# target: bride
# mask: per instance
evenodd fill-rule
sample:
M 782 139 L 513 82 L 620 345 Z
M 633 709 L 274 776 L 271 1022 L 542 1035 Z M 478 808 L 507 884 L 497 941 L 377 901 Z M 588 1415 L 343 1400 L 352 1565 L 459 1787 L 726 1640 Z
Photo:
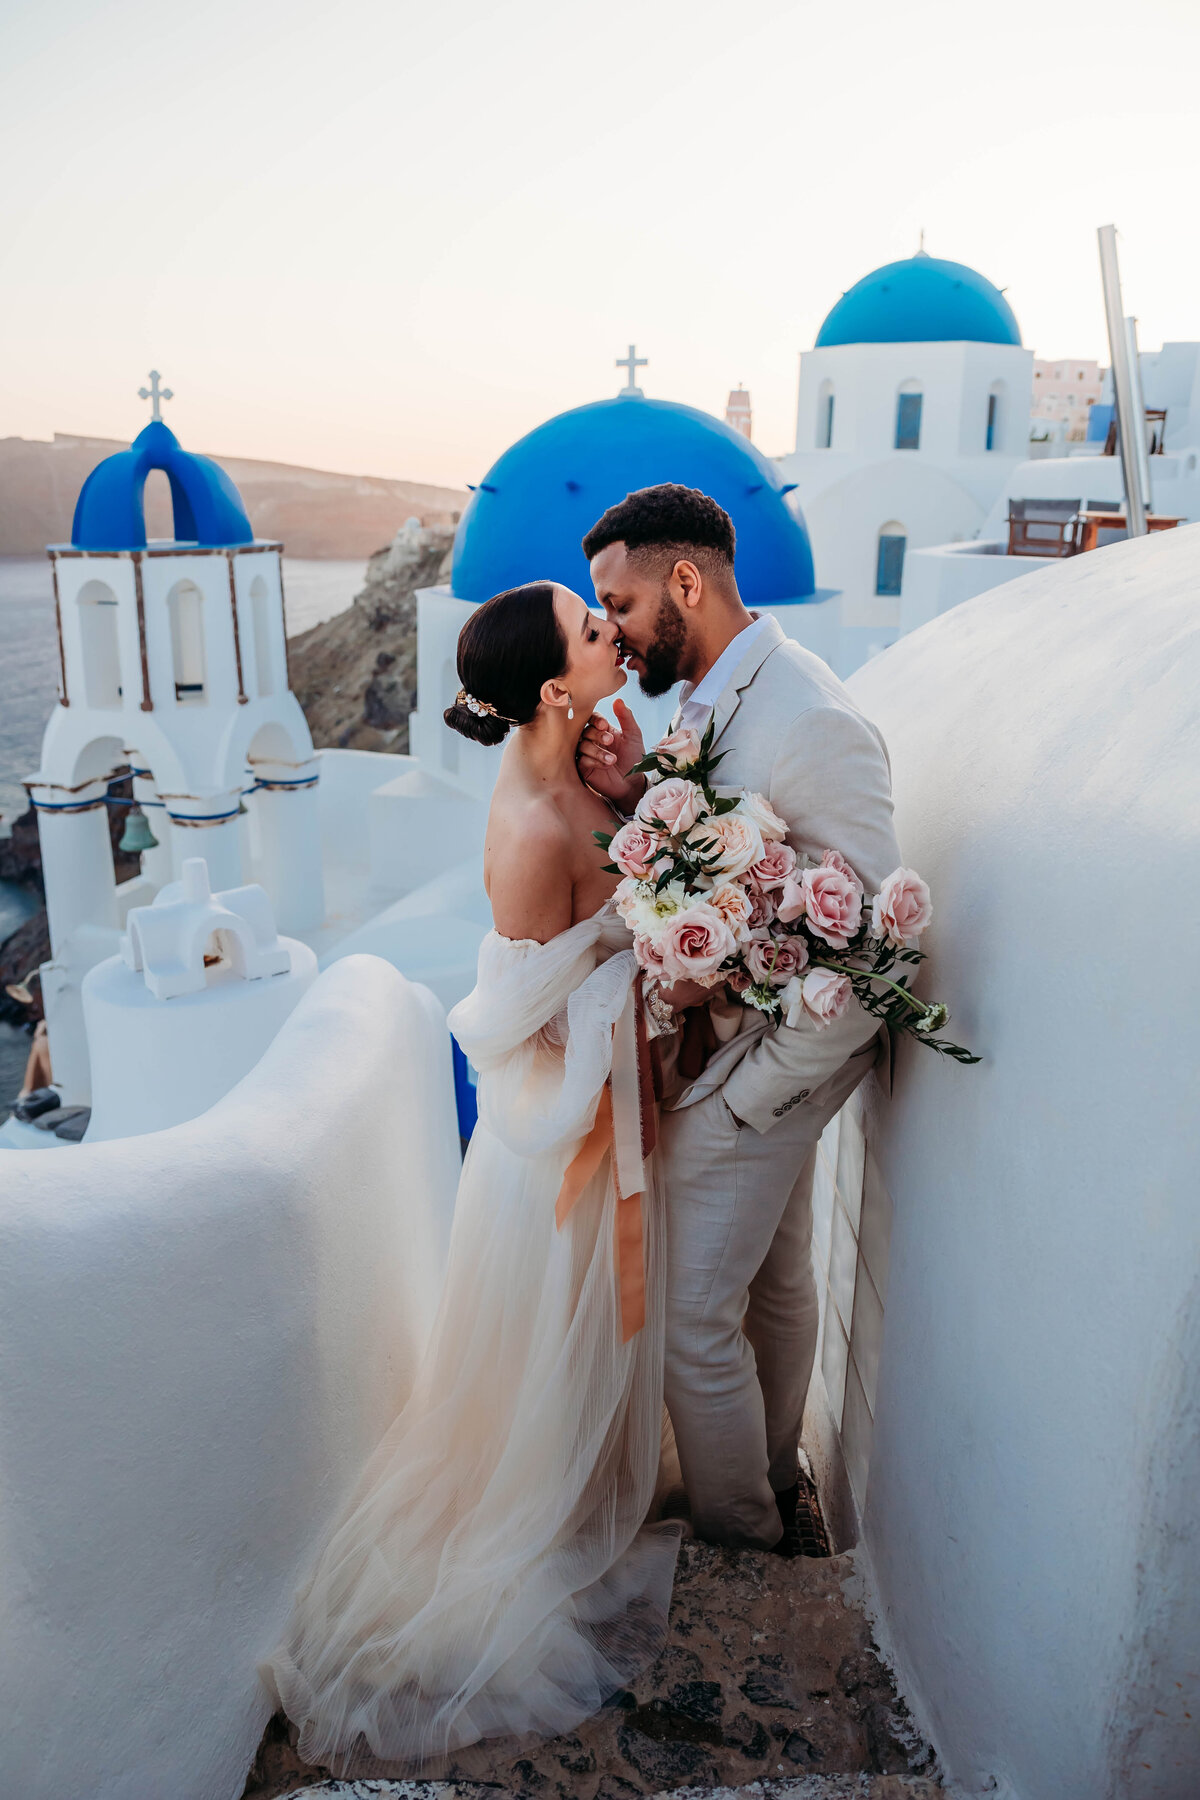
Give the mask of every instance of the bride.
M 477 988 L 449 1015 L 452 1031 L 479 1072 L 479 1120 L 461 1172 L 443 1299 L 412 1393 L 323 1546 L 269 1669 L 307 1760 L 360 1770 L 378 1761 L 429 1770 L 484 1740 L 507 1747 L 571 1730 L 649 1663 L 663 1646 L 680 1526 L 647 1523 L 656 1491 L 662 1422 L 663 1227 L 655 1192 L 646 1034 L 629 935 L 607 903 L 615 885 L 591 832 L 614 825 L 606 804 L 579 779 L 575 749 L 596 703 L 625 684 L 615 628 L 564 587 L 538 582 L 495 596 L 470 617 L 458 640 L 459 695 L 445 722 L 475 742 L 506 745 L 488 819 L 483 873 L 495 924 L 480 948 Z

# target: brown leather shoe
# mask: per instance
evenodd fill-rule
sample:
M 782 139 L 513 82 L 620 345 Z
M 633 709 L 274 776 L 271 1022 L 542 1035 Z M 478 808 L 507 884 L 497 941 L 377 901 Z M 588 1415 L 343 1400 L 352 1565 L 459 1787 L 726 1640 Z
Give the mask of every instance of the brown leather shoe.
M 791 1559 L 800 1556 L 826 1558 L 832 1554 L 828 1533 L 821 1512 L 816 1486 L 802 1470 L 795 1485 L 774 1495 L 783 1527 L 783 1534 L 770 1553 Z

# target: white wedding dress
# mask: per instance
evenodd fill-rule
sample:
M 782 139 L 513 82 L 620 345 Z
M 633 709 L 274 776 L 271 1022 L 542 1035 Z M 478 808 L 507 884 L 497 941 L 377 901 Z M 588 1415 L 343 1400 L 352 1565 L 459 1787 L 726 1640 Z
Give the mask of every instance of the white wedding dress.
M 482 1740 L 520 1744 L 570 1730 L 650 1662 L 664 1643 L 680 1526 L 646 1523 L 655 1497 L 662 1423 L 664 1233 L 650 1155 L 643 1170 L 644 1326 L 623 1342 L 622 1293 L 614 1251 L 625 1171 L 614 1047 L 632 1016 L 635 970 L 628 932 L 607 907 L 543 945 L 489 934 L 481 946 L 477 987 L 451 1014 L 451 1028 L 479 1072 L 479 1121 L 461 1173 L 442 1302 L 411 1397 L 372 1459 L 301 1593 L 270 1672 L 307 1760 L 364 1771 L 376 1762 L 432 1771 Z M 558 1227 L 555 1209 L 569 1164 L 577 1173 L 599 1128 L 598 1112 L 615 1118 L 615 1139 Z

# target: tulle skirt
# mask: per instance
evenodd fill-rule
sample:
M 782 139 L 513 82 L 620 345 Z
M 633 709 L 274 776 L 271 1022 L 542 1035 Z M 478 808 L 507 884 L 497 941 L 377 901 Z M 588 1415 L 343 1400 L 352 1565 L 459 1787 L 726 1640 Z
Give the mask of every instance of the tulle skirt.
M 615 1194 L 607 1158 L 559 1231 L 553 1207 L 573 1145 L 558 1143 L 537 1156 L 518 1155 L 481 1121 L 463 1166 L 441 1308 L 410 1400 L 372 1459 L 301 1595 L 269 1671 L 307 1760 L 366 1774 L 385 1765 L 430 1774 L 452 1762 L 466 1773 L 472 1745 L 496 1751 L 569 1731 L 653 1660 L 664 1643 L 680 1526 L 647 1522 L 654 1503 L 662 1437 L 663 1237 L 652 1163 L 643 1205 L 646 1282 L 646 1327 L 623 1344 L 613 1254 Z M 557 1054 L 543 1042 L 538 1058 Z

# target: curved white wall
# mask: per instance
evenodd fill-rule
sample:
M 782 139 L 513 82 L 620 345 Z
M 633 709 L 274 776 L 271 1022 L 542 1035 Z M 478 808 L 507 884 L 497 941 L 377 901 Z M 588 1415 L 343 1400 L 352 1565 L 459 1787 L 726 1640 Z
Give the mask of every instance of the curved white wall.
M 234 1800 L 270 1710 L 255 1665 L 273 1646 L 318 1533 L 404 1399 L 438 1299 L 459 1160 L 447 1029 L 438 1003 L 374 957 L 348 958 L 318 978 L 256 1068 L 206 1115 L 167 1131 L 44 1155 L 8 1151 L 0 1210 L 0 1687 L 5 1695 L 4 1791 L 28 1800 Z
M 1200 1486 L 1200 1224 L 1196 1088 L 1200 1035 L 1196 950 L 1200 884 L 1200 526 L 1117 546 L 1042 570 L 941 616 L 856 674 L 854 697 L 884 730 L 893 757 L 899 837 L 907 860 L 931 881 L 937 910 L 923 990 L 952 1002 L 955 1034 L 985 1053 L 983 1067 L 964 1070 L 905 1045 L 892 1102 L 875 1122 L 871 1148 L 895 1205 L 890 1274 L 864 1527 L 898 1661 L 955 1778 L 974 1793 L 992 1779 L 1024 1800 L 1181 1800 L 1200 1791 L 1200 1551 L 1196 1499 Z

